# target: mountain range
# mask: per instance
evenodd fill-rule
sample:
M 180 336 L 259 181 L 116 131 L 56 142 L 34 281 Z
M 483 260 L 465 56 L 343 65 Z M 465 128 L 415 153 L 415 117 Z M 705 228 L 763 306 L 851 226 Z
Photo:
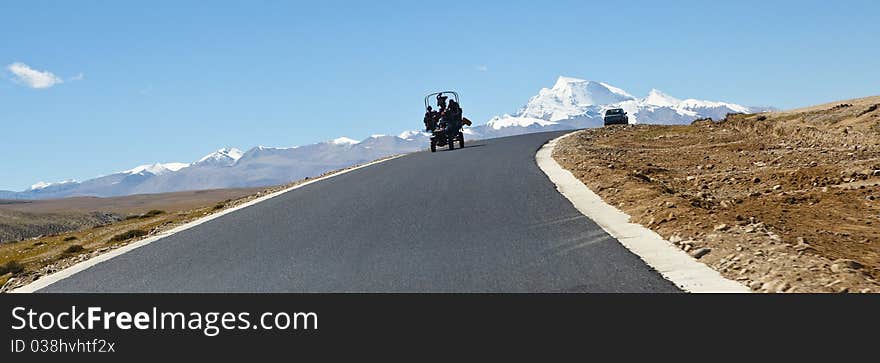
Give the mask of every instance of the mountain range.
M 0 191 L 0 199 L 44 199 L 77 196 L 96 196 L 101 197 L 189 190 L 264 186 L 282 184 L 391 155 L 422 150 L 429 144 L 428 134 L 415 130 L 403 132 L 397 136 L 375 135 L 359 141 L 343 137 L 320 143 L 296 147 L 280 148 L 258 146 L 244 152 L 232 147 L 220 149 L 192 163 L 158 163 L 145 165 L 80 182 L 71 180 L 54 183 L 40 182 L 21 192 Z M 602 115 L 608 108 L 623 108 L 629 115 L 631 123 L 654 124 L 686 124 L 698 118 L 722 119 L 727 113 L 750 113 L 768 111 L 766 107 L 750 107 L 729 103 L 675 98 L 655 89 L 643 98 L 634 97 L 625 91 L 605 83 L 560 76 L 552 88 L 543 88 L 513 115 L 507 114 L 494 117 L 484 124 L 470 127 L 464 131 L 468 139 L 483 139 L 537 132 L 596 127 L 602 126 Z

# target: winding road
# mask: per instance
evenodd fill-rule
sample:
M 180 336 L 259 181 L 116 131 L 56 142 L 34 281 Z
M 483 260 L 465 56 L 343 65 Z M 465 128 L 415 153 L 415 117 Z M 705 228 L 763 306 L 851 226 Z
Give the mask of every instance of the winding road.
M 535 163 L 535 153 L 544 143 L 566 132 L 550 132 L 471 142 L 465 149 L 418 152 L 316 182 L 192 227 L 83 270 L 44 288 L 38 292 L 674 292 L 681 291 L 574 208 Z

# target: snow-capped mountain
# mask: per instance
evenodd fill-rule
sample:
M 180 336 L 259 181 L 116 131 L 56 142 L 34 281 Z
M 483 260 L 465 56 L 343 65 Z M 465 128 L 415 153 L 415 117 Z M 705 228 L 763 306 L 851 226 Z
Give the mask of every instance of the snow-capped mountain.
M 183 163 L 171 162 L 173 163 L 158 163 L 142 165 L 122 172 L 120 173 L 132 175 L 137 174 L 143 175 L 146 174 L 159 175 L 166 174 L 166 173 L 179 171 L 179 170 L 187 167 L 191 164 Z
M 513 115 L 507 114 L 493 117 L 487 124 L 473 127 L 470 131 L 473 137 L 487 138 L 513 135 L 532 132 L 582 128 L 602 126 L 604 111 L 611 108 L 622 108 L 627 112 L 631 123 L 656 124 L 687 124 L 698 118 L 722 119 L 729 113 L 747 113 L 767 111 L 767 108 L 748 107 L 731 103 L 707 101 L 692 99 L 681 100 L 653 88 L 645 98 L 638 98 L 623 90 L 607 83 L 562 76 L 558 78 L 552 88 L 543 88 Z
M 360 141 L 345 137 L 309 145 L 284 148 L 257 146 L 245 152 L 229 147 L 215 151 L 192 163 L 154 163 L 80 182 L 70 180 L 57 183 L 38 182 L 23 192 L 0 191 L 0 199 L 39 199 L 75 196 L 110 196 L 219 188 L 250 187 L 277 185 L 370 161 L 391 155 L 422 150 L 428 146 L 430 134 L 420 131 L 404 131 L 397 136 L 374 135 Z M 729 103 L 676 98 L 654 89 L 645 98 L 638 98 L 621 89 L 606 83 L 560 76 L 552 88 L 543 88 L 513 115 L 506 114 L 494 117 L 484 124 L 464 129 L 468 139 L 481 139 L 539 132 L 602 126 L 603 112 L 610 108 L 623 108 L 629 115 L 631 123 L 669 124 L 686 124 L 698 118 L 722 119 L 728 113 L 749 113 L 767 110 Z
M 65 180 L 65 181 L 50 183 L 42 181 L 36 183 L 31 186 L 28 190 L 32 191 L 37 190 L 46 189 L 46 188 L 62 186 L 66 184 L 76 183 L 76 181 L 72 179 Z
M 616 104 L 626 101 L 636 100 L 633 96 L 620 89 L 601 82 L 588 81 L 569 77 L 559 77 L 553 88 L 543 88 L 518 112 L 517 116 L 554 121 L 565 120 L 585 114 L 598 106 Z
M 410 131 L 405 131 L 399 134 L 398 137 L 402 139 L 410 140 L 419 139 L 423 138 L 426 139 L 430 137 L 430 134 L 423 131 L 409 130 Z
M 343 137 L 325 142 L 303 146 L 282 148 L 258 146 L 244 152 L 234 148 L 224 148 L 211 153 L 192 163 L 158 163 L 142 165 L 134 168 L 81 182 L 71 181 L 56 183 L 41 182 L 22 192 L 0 191 L 0 199 L 44 199 L 77 196 L 95 196 L 104 197 L 125 195 L 222 188 L 252 187 L 282 184 L 396 154 L 417 151 L 427 146 L 427 135 L 415 131 L 407 138 L 383 135 L 374 135 L 361 141 Z
M 234 164 L 242 157 L 243 153 L 242 151 L 236 148 L 227 147 L 218 150 L 212 153 L 207 155 L 196 162 L 192 165 L 204 165 L 225 166 L 229 166 Z
M 350 138 L 346 137 L 343 137 L 345 136 L 334 139 L 329 142 L 336 145 L 353 145 L 358 143 L 358 141 Z

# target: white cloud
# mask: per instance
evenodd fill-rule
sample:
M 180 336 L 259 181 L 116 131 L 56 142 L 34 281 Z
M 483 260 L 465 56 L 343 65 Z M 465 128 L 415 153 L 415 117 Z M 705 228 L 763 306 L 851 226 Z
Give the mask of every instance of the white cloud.
M 487 72 L 489 70 L 487 65 L 478 65 L 476 68 L 477 71 L 483 72 Z
M 23 63 L 17 62 L 9 65 L 7 68 L 14 76 L 14 80 L 29 87 L 37 89 L 49 88 L 57 84 L 63 83 L 63 80 L 52 73 L 48 71 L 39 71 L 31 68 Z
M 85 78 L 84 73 L 81 72 L 74 76 L 68 79 L 68 81 L 79 81 L 84 79 Z

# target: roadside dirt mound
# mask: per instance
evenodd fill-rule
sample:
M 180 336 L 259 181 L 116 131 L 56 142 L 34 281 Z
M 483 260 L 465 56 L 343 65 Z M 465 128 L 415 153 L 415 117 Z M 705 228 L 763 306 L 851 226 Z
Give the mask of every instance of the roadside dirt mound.
M 761 292 L 880 292 L 880 117 L 880 96 L 781 112 L 747 115 L 730 115 L 723 121 L 699 120 L 688 126 L 633 125 L 581 131 L 559 143 L 554 154 L 556 160 L 607 201 L 628 213 L 634 221 L 652 229 L 728 277 Z

